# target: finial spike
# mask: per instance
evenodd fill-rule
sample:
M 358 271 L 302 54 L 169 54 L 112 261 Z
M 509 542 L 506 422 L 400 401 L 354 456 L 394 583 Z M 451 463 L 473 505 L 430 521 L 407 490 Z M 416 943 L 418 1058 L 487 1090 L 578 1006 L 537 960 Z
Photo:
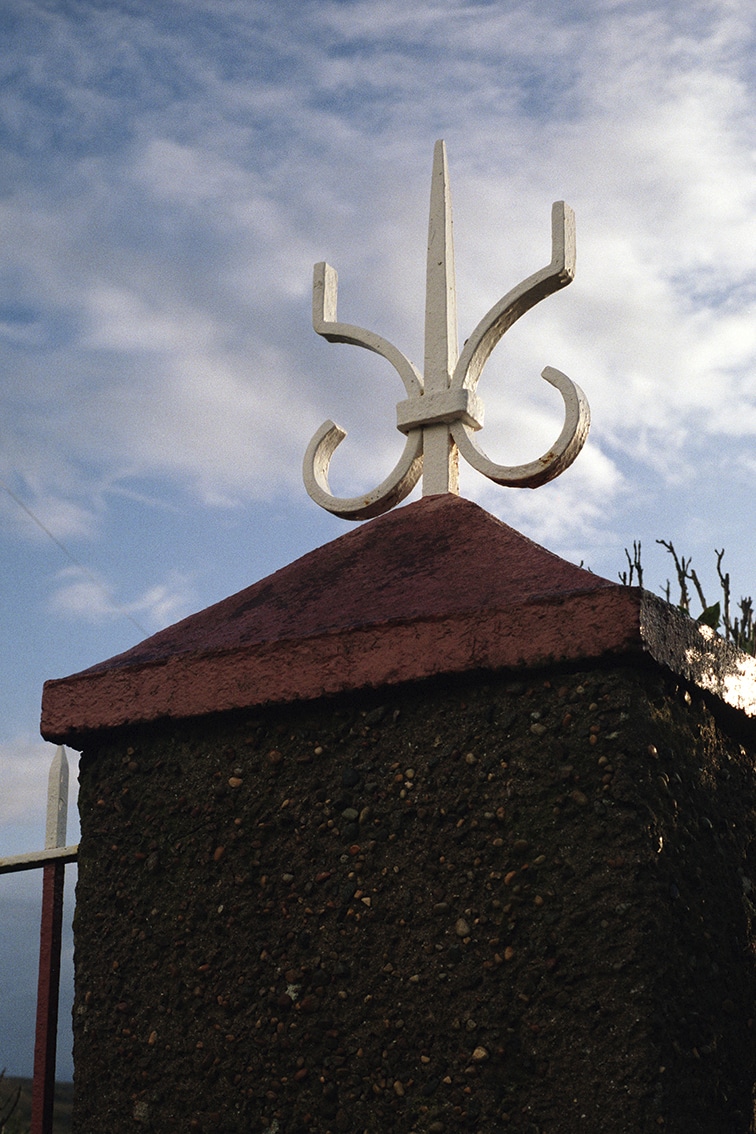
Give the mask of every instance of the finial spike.
M 445 143 L 440 140 L 435 143 L 430 200 L 426 286 L 424 385 L 425 397 L 447 392 L 458 355 L 456 294 L 451 197 Z M 423 434 L 423 496 L 449 493 L 458 494 L 458 452 L 449 430 L 437 425 L 425 428 Z
M 424 376 L 426 393 L 436 393 L 448 388 L 458 355 L 456 293 L 451 197 L 445 143 L 440 140 L 435 143 L 430 202 L 426 288 L 425 335 L 425 363 Z

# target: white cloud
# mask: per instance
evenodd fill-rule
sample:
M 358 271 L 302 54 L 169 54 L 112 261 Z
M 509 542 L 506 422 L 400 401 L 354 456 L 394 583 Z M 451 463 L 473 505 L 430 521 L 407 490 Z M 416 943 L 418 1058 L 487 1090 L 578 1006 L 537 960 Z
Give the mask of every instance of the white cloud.
M 148 297 L 107 283 L 93 287 L 87 303 L 91 331 L 83 338 L 82 345 L 86 348 L 140 353 L 145 352 L 190 354 L 207 346 L 218 332 L 218 328 L 205 312 L 196 308 L 181 309 L 175 302 L 163 305 L 148 301 Z
M 166 581 L 153 585 L 137 598 L 127 602 L 119 602 L 111 592 L 105 580 L 88 570 L 78 566 L 69 566 L 57 574 L 58 586 L 50 601 L 50 609 L 58 614 L 95 623 L 105 620 L 125 617 L 135 622 L 139 630 L 145 634 L 155 632 L 189 614 L 196 606 L 196 595 L 192 582 L 175 572 Z
M 59 543 L 70 538 L 91 538 L 96 528 L 96 515 L 93 509 L 67 497 L 63 491 L 59 491 L 55 496 L 45 483 L 45 478 L 37 468 L 37 475 L 33 478 L 39 485 L 39 491 L 35 491 L 35 485 L 27 481 L 14 489 L 0 481 L 0 515 L 7 526 L 23 539 L 30 539 L 41 542 L 51 538 Z M 0 467 L 6 465 L 9 480 L 13 478 L 15 461 L 5 453 L 5 459 L 0 458 Z

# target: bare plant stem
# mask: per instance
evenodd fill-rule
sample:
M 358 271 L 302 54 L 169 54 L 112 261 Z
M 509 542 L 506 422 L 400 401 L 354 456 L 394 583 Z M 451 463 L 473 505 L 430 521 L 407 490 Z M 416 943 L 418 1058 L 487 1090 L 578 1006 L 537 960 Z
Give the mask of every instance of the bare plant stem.
M 691 595 L 690 583 L 702 608 L 697 620 L 720 630 L 725 638 L 745 652 L 756 655 L 756 624 L 754 620 L 753 599 L 749 596 L 740 599 L 738 605 L 739 616 L 732 619 L 732 598 L 730 574 L 723 569 L 724 550 L 715 550 L 717 574 L 722 596 L 721 601 L 709 606 L 702 585 L 690 557 L 680 556 L 671 541 L 659 539 L 657 543 L 665 548 L 673 559 L 679 592 L 678 608 L 690 615 Z M 641 560 L 641 541 L 633 541 L 633 555 L 625 548 L 628 569 L 619 573 L 620 581 L 625 585 L 643 585 L 643 570 Z M 670 583 L 668 579 L 662 592 L 667 602 L 672 602 Z

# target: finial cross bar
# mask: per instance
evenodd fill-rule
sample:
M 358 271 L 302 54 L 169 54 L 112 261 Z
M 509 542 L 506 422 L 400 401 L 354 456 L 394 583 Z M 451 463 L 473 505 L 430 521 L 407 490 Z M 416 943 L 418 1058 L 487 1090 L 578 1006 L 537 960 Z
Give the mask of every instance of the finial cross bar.
M 590 423 L 589 406 L 581 388 L 560 371 L 547 366 L 540 375 L 558 390 L 564 400 L 565 422 L 557 441 L 543 456 L 525 465 L 506 466 L 490 461 L 473 436 L 483 426 L 483 405 L 477 394 L 477 384 L 486 361 L 507 330 L 534 305 L 571 282 L 575 273 L 575 229 L 573 212 L 563 201 L 552 205 L 552 254 L 550 263 L 508 292 L 479 322 L 458 357 L 456 298 L 450 188 L 444 141 L 435 145 L 430 205 L 426 290 L 424 374 L 390 342 L 370 331 L 337 320 L 337 272 L 326 263 L 315 264 L 313 286 L 313 328 L 326 340 L 360 346 L 384 357 L 400 375 L 407 397 L 397 405 L 397 427 L 406 437 L 403 453 L 389 476 L 371 492 L 350 499 L 332 496 L 327 478 L 332 455 L 347 433 L 332 421 L 326 421 L 314 435 L 305 454 L 303 470 L 306 488 L 313 500 L 327 510 L 346 519 L 359 520 L 377 516 L 392 508 L 409 494 L 423 475 L 423 495 L 458 493 L 458 454 L 484 475 L 502 486 L 535 488 L 558 476 L 574 461 L 586 440 Z

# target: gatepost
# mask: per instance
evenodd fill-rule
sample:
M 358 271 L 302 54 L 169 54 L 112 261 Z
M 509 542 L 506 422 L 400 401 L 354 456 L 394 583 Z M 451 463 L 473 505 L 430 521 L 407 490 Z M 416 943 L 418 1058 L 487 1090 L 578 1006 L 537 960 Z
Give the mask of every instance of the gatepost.
M 562 204 L 554 209 L 552 262 L 499 301 L 456 356 L 450 210 L 444 150 L 437 146 L 431 209 L 425 375 L 379 336 L 336 320 L 336 274 L 325 264 L 315 268 L 315 327 L 327 339 L 370 347 L 391 361 L 406 384 L 397 424 L 408 440 L 396 469 L 374 492 L 344 500 L 330 495 L 327 465 L 344 432 L 328 421 L 315 436 L 305 459 L 305 482 L 318 503 L 363 525 L 239 593 L 89 670 L 45 685 L 43 735 L 81 750 L 79 875 L 75 928 L 75 1132 L 294 1132 L 481 1131 L 726 1134 L 752 1129 L 754 1082 L 754 888 L 756 662 L 640 588 L 621 587 L 561 560 L 455 493 L 458 452 L 497 483 L 534 487 L 567 468 L 586 439 L 589 412 L 582 391 L 557 370 L 543 372 L 565 402 L 565 427 L 550 453 L 526 466 L 494 466 L 472 438 L 483 417 L 475 386 L 489 352 L 518 315 L 573 277 L 572 213 Z M 423 498 L 390 512 L 423 475 Z

